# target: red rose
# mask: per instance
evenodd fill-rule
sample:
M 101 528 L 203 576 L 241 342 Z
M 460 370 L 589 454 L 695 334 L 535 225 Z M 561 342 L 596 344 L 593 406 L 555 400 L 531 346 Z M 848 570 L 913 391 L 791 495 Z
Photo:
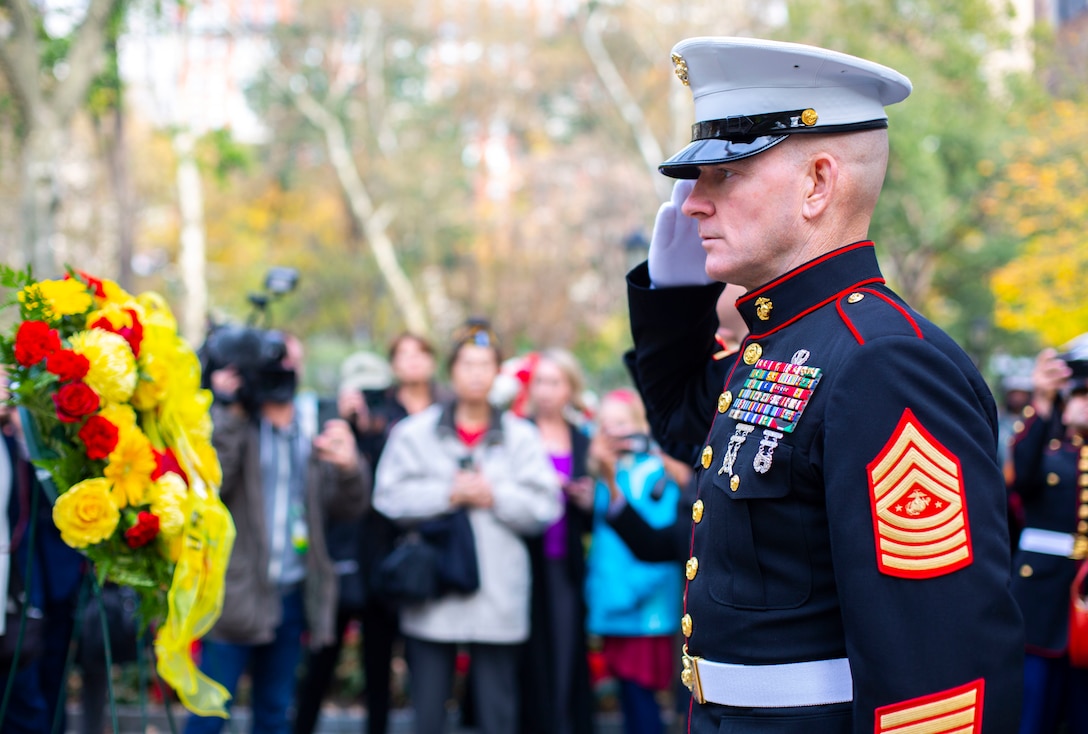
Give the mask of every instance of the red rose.
M 82 379 L 87 373 L 89 369 L 89 362 L 86 357 L 70 350 L 60 349 L 47 357 L 46 364 L 46 371 L 56 375 L 61 382 L 69 382 Z
M 91 415 L 80 429 L 78 435 L 85 445 L 87 457 L 92 460 L 98 460 L 106 458 L 114 449 L 118 442 L 119 431 L 117 427 L 107 419 L 99 415 Z
M 63 385 L 53 397 L 58 419 L 63 422 L 68 423 L 76 422 L 85 416 L 95 412 L 99 409 L 100 403 L 98 395 L 88 386 L 82 382 L 74 382 Z
M 17 330 L 15 341 L 15 357 L 17 362 L 24 367 L 33 366 L 49 355 L 61 348 L 60 334 L 55 330 L 50 328 L 48 324 L 42 321 L 30 320 L 22 323 Z
M 189 482 L 186 472 L 181 467 L 172 449 L 168 448 L 161 452 L 154 448 L 152 449 L 156 462 L 156 467 L 150 477 L 153 481 L 157 480 L 166 473 L 171 472 L 175 473 L 183 479 L 188 486 Z
M 155 515 L 146 511 L 142 511 L 138 513 L 136 523 L 124 532 L 124 536 L 127 543 L 131 548 L 137 548 L 145 545 L 155 538 L 159 534 L 160 528 L 160 519 Z

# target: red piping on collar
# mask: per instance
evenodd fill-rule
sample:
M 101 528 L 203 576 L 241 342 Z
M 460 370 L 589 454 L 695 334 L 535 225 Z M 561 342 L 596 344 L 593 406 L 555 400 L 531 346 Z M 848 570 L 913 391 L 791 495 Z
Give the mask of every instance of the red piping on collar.
M 874 247 L 874 243 L 870 241 L 862 241 L 835 250 L 800 266 L 796 269 L 785 274 L 768 283 L 757 290 L 743 296 L 736 301 L 737 305 L 756 297 L 779 284 L 795 277 L 805 271 L 828 260 L 863 247 Z
M 843 294 L 862 288 L 862 286 L 876 284 L 885 284 L 883 277 L 875 277 L 854 284 L 801 312 L 772 329 L 768 331 L 757 334 L 752 334 L 751 338 L 759 339 L 764 338 L 788 326 L 807 315 L 842 297 Z

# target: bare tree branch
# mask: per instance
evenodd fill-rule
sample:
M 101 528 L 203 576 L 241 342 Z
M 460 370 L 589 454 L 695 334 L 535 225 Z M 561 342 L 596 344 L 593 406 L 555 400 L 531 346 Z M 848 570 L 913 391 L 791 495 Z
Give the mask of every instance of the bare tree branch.
M 641 108 L 633 96 L 603 42 L 602 31 L 605 18 L 591 7 L 587 12 L 582 35 L 583 45 L 602 83 L 616 105 L 621 116 L 630 128 L 645 164 L 654 174 L 654 185 L 660 199 L 669 198 L 671 188 L 670 183 L 656 173 L 657 167 L 664 158 L 661 147 L 653 134 Z
M 347 199 L 352 216 L 360 226 L 373 253 L 380 271 L 389 285 L 395 302 L 407 328 L 417 333 L 428 334 L 429 330 L 423 307 L 411 283 L 398 262 L 394 246 L 387 229 L 392 217 L 391 210 L 385 207 L 376 210 L 355 162 L 343 123 L 305 89 L 292 88 L 290 73 L 274 58 L 269 65 L 269 74 L 274 84 L 286 93 L 306 119 L 324 134 L 329 157 Z
M 84 20 L 75 31 L 67 60 L 69 71 L 67 76 L 59 82 L 54 93 L 53 107 L 60 120 L 67 120 L 75 111 L 82 102 L 93 79 L 101 71 L 105 61 L 105 56 L 102 52 L 106 39 L 108 19 L 120 0 L 90 0 Z

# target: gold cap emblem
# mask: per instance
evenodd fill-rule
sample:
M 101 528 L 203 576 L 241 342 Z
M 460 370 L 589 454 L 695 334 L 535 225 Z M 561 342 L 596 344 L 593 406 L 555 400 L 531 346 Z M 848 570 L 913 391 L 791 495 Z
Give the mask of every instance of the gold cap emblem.
M 685 59 L 680 54 L 672 53 L 671 58 L 674 65 L 674 70 L 677 77 L 682 82 L 684 86 L 690 86 L 688 75 L 688 67 Z
M 709 469 L 713 459 L 713 451 L 712 447 L 708 445 L 703 450 L 701 457 L 701 463 L 704 469 Z
M 687 562 L 685 572 L 686 578 L 690 581 L 696 577 L 698 570 L 699 563 L 697 558 L 693 556 Z
M 762 347 L 757 343 L 751 343 L 744 351 L 743 356 L 743 360 L 746 364 L 751 365 L 755 364 L 760 358 L 763 352 Z
M 809 108 L 802 112 L 800 118 L 801 122 L 806 126 L 814 126 L 818 119 L 818 115 L 814 109 Z
M 848 303 L 853 304 L 860 302 L 864 298 L 864 294 L 857 292 L 855 292 L 850 294 L 847 300 Z
M 731 391 L 725 391 L 719 396 L 717 409 L 719 413 L 725 413 L 730 407 L 733 397 Z
M 758 318 L 762 321 L 768 321 L 773 307 L 773 302 L 769 299 L 765 297 L 760 297 L 755 302 L 756 313 Z
M 699 499 L 692 504 L 692 518 L 695 524 L 700 523 L 703 516 L 704 508 L 703 500 Z

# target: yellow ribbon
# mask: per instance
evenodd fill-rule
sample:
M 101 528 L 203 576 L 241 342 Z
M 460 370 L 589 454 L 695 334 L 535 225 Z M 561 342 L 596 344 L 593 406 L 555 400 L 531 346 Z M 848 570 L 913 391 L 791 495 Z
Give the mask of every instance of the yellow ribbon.
M 181 547 L 168 595 L 168 614 L 156 636 L 157 669 L 162 679 L 174 689 L 183 705 L 190 711 L 200 716 L 230 717 L 226 707 L 232 696 L 223 686 L 198 670 L 191 656 L 192 644 L 209 632 L 222 611 L 225 588 L 225 577 L 236 533 L 231 515 L 219 497 L 217 487 L 206 483 L 197 469 L 196 453 L 180 425 L 161 425 L 175 441 L 175 453 L 190 479 L 188 518 L 183 532 Z
M 192 643 L 210 631 L 221 611 L 224 593 L 224 578 L 235 536 L 235 530 L 230 514 L 216 495 L 210 493 L 204 496 L 192 495 L 192 509 L 184 532 L 182 548 L 168 594 L 168 614 L 156 637 L 157 669 L 164 681 L 173 687 L 183 705 L 196 715 L 228 718 L 226 706 L 231 697 L 224 687 L 198 670 L 191 656 Z

